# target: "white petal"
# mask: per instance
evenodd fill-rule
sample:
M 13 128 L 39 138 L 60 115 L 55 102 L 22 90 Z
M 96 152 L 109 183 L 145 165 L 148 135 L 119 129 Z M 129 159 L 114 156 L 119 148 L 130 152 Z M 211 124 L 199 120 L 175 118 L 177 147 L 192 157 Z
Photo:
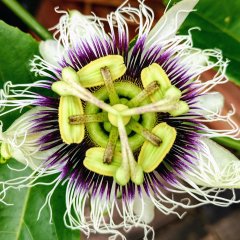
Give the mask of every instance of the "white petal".
M 51 155 L 58 149 L 58 147 L 45 151 L 39 151 L 41 146 L 37 142 L 40 138 L 42 136 L 48 132 L 41 132 L 41 134 L 37 133 L 29 133 L 34 125 L 33 120 L 36 117 L 32 115 L 36 113 L 43 110 L 48 110 L 48 108 L 39 107 L 35 107 L 22 115 L 17 119 L 14 122 L 6 131 L 2 133 L 2 142 L 7 143 L 9 151 L 12 157 L 18 161 L 34 169 L 38 167 Z
M 54 148 L 46 151 L 36 151 L 36 147 L 35 149 L 29 149 L 28 147 L 28 151 L 30 150 L 34 151 L 35 150 L 32 155 L 29 156 L 25 153 L 23 148 L 14 148 L 12 152 L 12 158 L 20 162 L 34 170 L 36 169 L 44 163 L 52 154 L 58 150 L 58 148 Z
M 69 30 L 69 34 L 71 35 L 70 39 L 82 38 L 87 34 L 86 28 L 83 28 L 83 24 L 85 24 L 86 27 L 91 24 L 91 23 L 87 17 L 82 14 L 78 11 L 77 10 L 73 10 L 69 12 Z
M 39 49 L 40 53 L 44 60 L 53 65 L 57 67 L 59 66 L 59 63 L 58 63 L 62 58 L 64 54 L 64 50 L 62 46 L 60 45 L 58 41 L 54 40 L 48 40 L 44 41 L 41 41 L 39 47 Z
M 33 124 L 31 121 L 34 119 L 34 116 L 32 116 L 40 111 L 49 110 L 49 108 L 45 107 L 35 107 L 23 114 L 12 123 L 11 126 L 3 133 L 4 137 L 13 135 L 12 136 L 16 134 L 20 135 L 24 135 L 30 128 Z
M 207 138 L 202 138 L 201 140 L 204 146 L 203 150 L 196 155 L 197 159 L 196 162 L 196 166 L 193 166 L 191 171 L 188 172 L 188 176 L 192 181 L 201 186 L 209 187 L 226 188 L 240 188 L 240 160 L 228 150 L 211 140 Z
M 196 72 L 196 69 L 203 68 L 201 67 L 205 67 L 208 65 L 208 61 L 209 57 L 205 52 L 201 50 L 196 48 L 192 48 L 182 56 L 180 57 L 180 61 L 182 64 L 187 66 L 190 67 L 193 72 Z
M 64 32 L 62 32 L 62 35 L 65 35 L 63 41 L 64 42 L 65 42 L 64 46 L 68 47 L 66 48 L 72 48 L 70 47 L 75 46 L 77 47 L 80 42 L 82 41 L 86 41 L 91 42 L 93 36 L 97 36 L 101 38 L 100 36 L 102 32 L 102 28 L 101 30 L 100 27 L 97 23 L 96 19 L 98 19 L 91 16 L 86 16 L 80 13 L 79 11 L 75 10 L 71 10 L 69 13 L 69 18 L 66 25 L 67 29 L 67 33 L 66 36 Z
M 142 193 L 142 197 L 138 195 L 135 197 L 134 201 L 133 210 L 136 215 L 140 217 L 140 220 L 144 221 L 147 224 L 151 222 L 154 218 L 155 215 L 154 210 L 155 206 L 152 201 L 150 197 L 144 192 Z
M 224 97 L 221 93 L 217 92 L 211 92 L 198 97 L 198 101 L 196 105 L 196 106 L 201 109 L 195 111 L 205 116 L 210 115 L 213 113 L 220 113 L 223 108 L 224 104 Z
M 154 41 L 159 40 L 165 40 L 174 36 L 188 15 L 193 9 L 198 2 L 198 0 L 182 0 L 169 9 L 160 19 L 154 27 L 150 32 L 148 36 L 147 43 L 149 45 L 151 45 Z

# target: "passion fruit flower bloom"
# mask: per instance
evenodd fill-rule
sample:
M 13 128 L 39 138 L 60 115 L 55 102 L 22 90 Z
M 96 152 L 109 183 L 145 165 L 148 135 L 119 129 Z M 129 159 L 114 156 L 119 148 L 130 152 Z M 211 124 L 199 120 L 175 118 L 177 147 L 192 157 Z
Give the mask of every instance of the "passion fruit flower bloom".
M 208 139 L 208 137 L 225 136 L 237 137 L 240 128 L 231 120 L 232 112 L 225 116 L 220 114 L 223 103 L 222 95 L 215 93 L 208 93 L 214 86 L 227 82 L 225 75 L 227 63 L 223 58 L 220 50 L 201 50 L 193 47 L 191 35 L 176 35 L 180 26 L 196 4 L 198 0 L 183 0 L 166 12 L 153 28 L 154 12 L 140 1 L 138 9 L 124 4 L 104 19 L 93 16 L 84 16 L 76 11 L 64 14 L 54 29 L 56 41 L 50 40 L 40 44 L 41 57 L 36 55 L 31 64 L 31 71 L 43 79 L 30 84 L 17 84 L 7 83 L 1 93 L 2 115 L 29 106 L 35 107 L 24 114 L 1 136 L 2 144 L 2 157 L 9 158 L 13 155 L 15 159 L 36 162 L 41 152 L 41 162 L 32 167 L 34 171 L 31 175 L 3 182 L 2 201 L 8 189 L 34 185 L 42 177 L 58 173 L 57 179 L 50 183 L 53 187 L 44 204 L 51 206 L 51 197 L 58 184 L 67 183 L 66 198 L 67 209 L 64 217 L 65 225 L 73 229 L 79 229 L 88 235 L 92 232 L 110 233 L 115 237 L 120 236 L 125 239 L 119 228 L 128 230 L 135 226 L 144 227 L 146 237 L 151 227 L 147 224 L 152 220 L 154 207 L 166 214 L 178 214 L 177 207 L 189 208 L 210 203 L 220 206 L 226 206 L 237 201 L 233 187 L 239 187 L 239 161 L 229 152 Z M 204 123 L 213 121 L 227 121 L 231 128 L 226 130 L 211 130 Z M 205 82 L 201 82 L 201 74 L 213 68 L 218 69 L 214 77 Z M 137 33 L 133 40 L 129 39 L 128 22 L 137 23 Z M 186 197 L 187 193 L 198 202 L 175 200 L 174 195 Z M 14 153 L 15 145 L 13 139 L 21 139 L 21 144 L 17 145 L 22 153 L 20 157 Z M 219 194 L 228 187 L 233 195 L 228 199 Z M 90 202 L 90 214 L 87 214 L 85 208 Z M 114 221 L 113 212 L 122 220 Z M 24 129 L 24 137 L 19 129 Z M 105 28 L 111 29 L 106 33 Z

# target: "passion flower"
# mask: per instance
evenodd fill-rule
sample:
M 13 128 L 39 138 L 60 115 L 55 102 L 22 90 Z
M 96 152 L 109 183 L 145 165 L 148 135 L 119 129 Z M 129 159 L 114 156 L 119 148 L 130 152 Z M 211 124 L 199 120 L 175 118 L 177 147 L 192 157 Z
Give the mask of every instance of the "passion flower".
M 187 193 L 198 200 L 200 205 L 210 203 L 224 207 L 236 201 L 233 188 L 233 197 L 227 199 L 219 195 L 219 189 L 236 187 L 236 181 L 240 180 L 239 174 L 226 176 L 226 170 L 239 165 L 236 159 L 205 138 L 220 135 L 236 137 L 240 128 L 231 120 L 231 113 L 226 116 L 220 116 L 220 109 L 208 108 L 208 99 L 212 100 L 208 92 L 214 85 L 226 82 L 225 72 L 227 65 L 219 50 L 202 50 L 193 48 L 191 35 L 176 35 L 178 28 L 196 4 L 198 0 L 184 0 L 170 8 L 151 31 L 154 16 L 153 11 L 141 2 L 138 9 L 124 4 L 115 11 L 107 16 L 106 21 L 95 16 L 84 16 L 76 11 L 64 14 L 55 28 L 58 39 L 40 43 L 40 52 L 43 58 L 36 56 L 31 63 L 31 70 L 43 79 L 31 84 L 15 84 L 7 83 L 1 94 L 2 116 L 10 111 L 4 111 L 4 106 L 20 109 L 26 106 L 37 106 L 15 121 L 14 127 L 1 134 L 2 145 L 1 152 L 3 158 L 8 159 L 12 156 L 20 160 L 14 152 L 11 139 L 20 137 L 18 131 L 25 123 L 26 133 L 19 148 L 25 161 L 35 161 L 39 152 L 45 156 L 38 165 L 33 167 L 36 174 L 19 182 L 4 182 L 4 197 L 7 189 L 27 186 L 30 178 L 32 183 L 43 176 L 59 173 L 57 179 L 52 182 L 54 190 L 61 182 L 67 182 L 65 224 L 72 229 L 79 229 L 87 234 L 93 231 L 108 233 L 125 238 L 118 228 L 129 229 L 134 226 L 143 226 L 146 236 L 151 227 L 147 225 L 152 218 L 149 214 L 153 215 L 153 204 L 164 214 L 177 213 L 177 206 L 188 208 L 195 207 L 189 201 L 185 202 L 176 200 L 167 195 Z M 232 128 L 229 130 L 215 131 L 208 128 L 202 123 L 217 120 L 229 122 Z M 202 83 L 200 79 L 202 73 L 213 68 L 218 69 L 214 78 Z M 133 41 L 129 39 L 128 21 L 138 23 L 137 34 Z M 228 158 L 230 162 L 216 163 L 215 148 Z M 90 216 L 83 211 L 90 200 Z M 121 218 L 120 222 L 113 221 L 113 211 Z M 105 32 L 103 23 L 107 24 L 111 32 Z M 41 89 L 47 89 L 49 94 L 44 95 Z M 31 155 L 27 150 L 31 141 Z M 52 190 L 45 204 L 51 199 Z

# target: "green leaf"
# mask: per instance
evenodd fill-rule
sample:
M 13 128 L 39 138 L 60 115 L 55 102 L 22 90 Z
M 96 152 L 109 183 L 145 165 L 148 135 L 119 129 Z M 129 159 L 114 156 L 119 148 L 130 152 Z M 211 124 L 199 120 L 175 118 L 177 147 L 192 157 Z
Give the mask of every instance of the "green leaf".
M 201 31 L 196 30 L 192 31 L 194 46 L 204 49 L 211 48 L 217 48 L 222 50 L 224 57 L 230 60 L 230 63 L 227 71 L 227 75 L 229 76 L 230 80 L 239 85 L 240 85 L 240 18 L 240 1 L 226 0 L 220 0 L 216 1 L 208 0 L 200 0 L 196 7 L 197 11 L 191 13 L 180 29 L 180 33 L 186 34 L 190 28 L 195 27 L 200 27 Z M 163 1 L 166 3 L 169 1 Z
M 29 65 L 30 59 L 32 59 L 35 54 L 39 54 L 38 47 L 38 42 L 31 37 L 31 35 L 21 32 L 18 28 L 14 27 L 8 25 L 2 21 L 0 21 L 0 47 L 1 45 L 0 52 L 0 80 L 1 88 L 5 81 L 12 81 L 15 83 L 27 83 L 32 82 L 36 79 L 34 75 L 28 70 L 30 69 Z
M 30 72 L 30 68 L 29 63 L 35 54 L 39 54 L 38 47 L 38 42 L 35 40 L 28 34 L 22 32 L 17 28 L 8 25 L 2 21 L 0 21 L 0 83 L 0 89 L 8 81 L 15 83 L 29 83 L 37 80 L 33 73 Z M 4 129 L 8 128 L 11 123 L 19 116 L 19 111 L 14 111 L 7 115 L 2 116 L 1 119 L 4 123 Z
M 52 188 L 52 186 L 38 186 L 31 188 L 24 188 L 20 190 L 14 189 L 10 189 L 6 197 L 5 201 L 14 204 L 13 206 L 6 206 L 0 203 L 0 240 L 34 240 L 47 240 L 45 239 L 58 240 L 63 239 L 76 240 L 80 240 L 80 232 L 67 229 L 64 225 L 63 218 L 66 207 L 65 204 L 65 187 L 59 185 L 53 195 L 51 202 L 53 213 L 53 223 L 49 225 L 50 211 L 47 205 L 42 212 L 40 219 L 37 222 L 38 213 L 45 200 L 48 193 Z M 6 81 L 10 81 L 15 84 L 30 83 L 38 79 L 30 72 L 29 62 L 35 54 L 39 54 L 38 47 L 38 42 L 28 34 L 22 32 L 18 29 L 10 26 L 1 21 L 0 22 L 0 87 L 2 88 Z M 31 173 L 30 169 L 18 172 L 9 169 L 6 164 L 0 166 L 0 181 L 5 181 L 9 179 L 14 179 L 20 176 L 27 176 Z M 3 121 L 5 129 L 20 115 L 19 111 L 15 111 L 0 118 Z M 9 165 L 14 168 L 21 169 L 24 166 L 14 160 L 9 160 Z M 53 178 L 44 178 L 46 182 L 50 182 Z
M 52 186 L 38 186 L 30 188 L 24 188 L 20 190 L 12 189 L 7 193 L 6 202 L 14 204 L 13 206 L 6 206 L 0 203 L 0 240 L 44 240 L 48 239 L 55 240 L 80 240 L 80 232 L 67 229 L 64 225 L 63 220 L 63 215 L 66 208 L 65 205 L 65 188 L 61 186 L 56 189 L 51 200 L 51 204 L 53 211 L 53 219 L 52 224 L 49 223 L 50 213 L 48 206 L 44 208 L 38 221 L 37 222 L 38 213 L 46 198 L 47 193 L 51 190 Z M 4 181 L 22 176 L 28 176 L 31 172 L 30 168 L 24 171 L 18 172 L 9 169 L 6 164 L 0 166 L 0 181 Z M 13 168 L 18 169 L 22 169 L 23 165 L 13 160 L 9 160 L 8 164 Z M 44 182 L 50 182 L 52 178 L 45 179 Z
M 216 137 L 211 139 L 218 143 L 222 145 L 223 146 L 227 147 L 231 149 L 238 150 L 240 150 L 240 140 L 236 140 L 228 137 Z

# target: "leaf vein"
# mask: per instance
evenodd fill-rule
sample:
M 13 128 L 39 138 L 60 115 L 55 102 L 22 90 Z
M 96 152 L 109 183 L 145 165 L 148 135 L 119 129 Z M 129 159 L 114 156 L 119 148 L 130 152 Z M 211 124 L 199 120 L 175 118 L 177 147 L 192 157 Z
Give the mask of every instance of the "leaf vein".
M 29 188 L 28 187 L 27 191 L 24 201 L 23 207 L 22 209 L 22 213 L 20 217 L 19 224 L 16 234 L 16 239 L 18 240 L 22 229 L 22 225 L 24 222 L 24 217 L 26 212 L 28 200 L 29 200 L 30 193 L 31 189 Z

